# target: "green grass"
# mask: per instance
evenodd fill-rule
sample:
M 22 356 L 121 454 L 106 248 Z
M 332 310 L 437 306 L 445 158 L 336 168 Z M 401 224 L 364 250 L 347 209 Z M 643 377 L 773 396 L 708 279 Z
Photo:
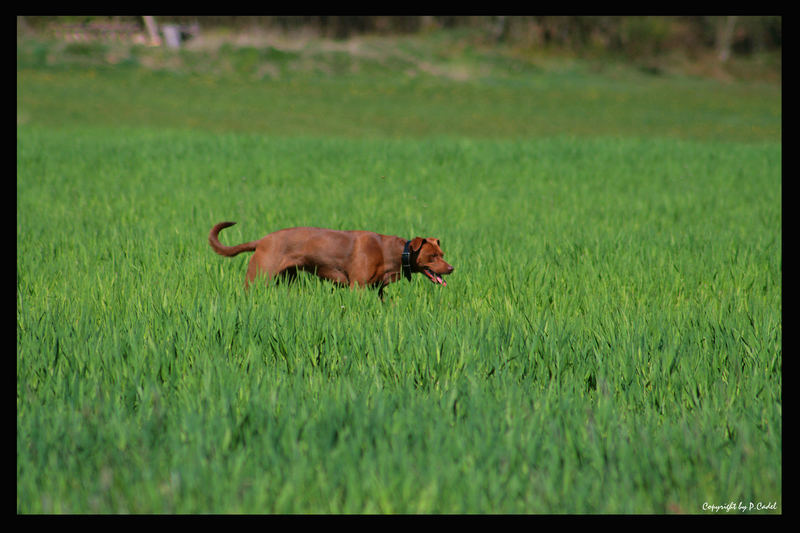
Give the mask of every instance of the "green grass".
M 75 71 L 25 70 L 18 73 L 17 109 L 19 122 L 59 127 L 79 125 L 116 127 L 121 124 L 137 127 L 194 128 L 212 131 L 245 131 L 277 136 L 418 137 L 455 135 L 489 139 L 494 138 L 542 137 L 567 134 L 571 136 L 662 136 L 708 140 L 723 139 L 751 142 L 766 139 L 777 141 L 781 134 L 780 87 L 751 84 L 725 84 L 703 80 L 650 78 L 612 79 L 569 72 L 527 77 L 522 80 L 495 78 L 462 83 L 431 77 L 366 78 L 362 76 L 287 79 L 256 82 L 236 77 L 192 76 L 149 71 L 115 72 L 88 69 Z
M 557 74 L 467 83 L 397 77 L 396 89 L 367 75 L 270 82 L 153 74 L 134 67 L 120 71 L 40 68 L 18 70 L 17 213 L 17 512 L 22 513 L 704 513 L 703 504 L 775 502 L 782 513 L 781 155 L 779 90 L 763 87 L 666 78 L 623 82 L 586 74 L 571 84 Z M 252 240 L 281 227 L 308 225 L 438 237 L 455 271 L 444 289 L 418 277 L 388 286 L 386 304 L 369 290 L 348 291 L 303 275 L 294 285 L 241 290 L 248 257 L 220 258 L 206 245 L 209 227 L 222 219 L 240 222 L 221 235 L 226 244 Z M 549 95 L 549 105 L 521 106 L 533 94 Z M 690 86 L 713 87 L 719 99 L 697 95 Z M 591 106 L 575 95 L 594 93 L 600 101 Z M 631 105 L 613 104 L 619 90 Z

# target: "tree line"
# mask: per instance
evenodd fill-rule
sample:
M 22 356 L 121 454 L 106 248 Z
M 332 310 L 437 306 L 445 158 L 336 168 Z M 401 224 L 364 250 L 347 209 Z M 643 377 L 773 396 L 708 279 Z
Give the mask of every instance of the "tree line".
M 633 56 L 656 55 L 676 49 L 691 53 L 713 50 L 724 60 L 730 56 L 780 50 L 782 37 L 781 16 L 462 16 L 430 15 L 423 16 L 157 16 L 158 24 L 190 24 L 202 29 L 223 27 L 241 30 L 256 28 L 289 31 L 310 30 L 328 38 L 343 39 L 365 34 L 411 34 L 441 29 L 471 29 L 486 41 L 523 46 L 563 48 L 577 52 L 600 51 L 621 53 Z M 51 17 L 24 17 L 24 23 L 31 28 L 61 22 L 92 24 L 100 19 L 131 24 L 143 24 L 143 17 L 125 16 L 105 17 L 87 16 Z

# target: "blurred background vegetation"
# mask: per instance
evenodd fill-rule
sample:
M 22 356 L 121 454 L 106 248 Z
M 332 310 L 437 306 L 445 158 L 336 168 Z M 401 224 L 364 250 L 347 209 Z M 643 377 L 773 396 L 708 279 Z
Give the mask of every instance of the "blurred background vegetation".
M 574 57 L 600 61 L 625 61 L 653 74 L 676 73 L 727 79 L 781 81 L 782 20 L 780 16 L 202 16 L 18 16 L 17 21 L 17 38 L 73 42 L 72 54 L 91 43 L 125 42 L 145 46 L 176 44 L 173 48 L 205 48 L 227 44 L 258 47 L 269 41 L 278 52 L 282 49 L 277 40 L 293 38 L 294 42 L 324 39 L 332 42 L 368 38 L 449 35 L 449 49 L 439 47 L 432 54 L 463 53 L 465 47 L 475 51 L 491 49 L 520 61 L 534 63 L 555 57 Z M 39 61 L 46 61 L 53 50 L 39 49 Z M 179 42 L 170 39 L 167 29 L 179 36 Z M 291 47 L 283 40 L 283 49 Z

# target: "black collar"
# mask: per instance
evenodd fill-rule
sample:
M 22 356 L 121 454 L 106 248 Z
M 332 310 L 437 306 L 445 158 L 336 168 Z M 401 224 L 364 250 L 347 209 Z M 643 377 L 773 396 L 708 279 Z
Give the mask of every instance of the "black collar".
M 411 250 L 410 246 L 412 241 L 406 241 L 403 252 L 401 257 L 402 261 L 402 274 L 411 282 L 411 262 L 410 258 Z

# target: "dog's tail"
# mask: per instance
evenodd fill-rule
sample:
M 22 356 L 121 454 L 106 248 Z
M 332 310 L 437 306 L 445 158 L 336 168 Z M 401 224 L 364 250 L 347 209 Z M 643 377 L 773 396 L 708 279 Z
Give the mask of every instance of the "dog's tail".
M 244 243 L 234 246 L 226 246 L 220 243 L 218 237 L 219 232 L 223 229 L 231 226 L 235 224 L 235 222 L 222 222 L 215 225 L 211 230 L 209 236 L 209 243 L 213 250 L 217 253 L 224 256 L 231 257 L 247 251 L 255 251 L 257 242 L 255 241 Z

